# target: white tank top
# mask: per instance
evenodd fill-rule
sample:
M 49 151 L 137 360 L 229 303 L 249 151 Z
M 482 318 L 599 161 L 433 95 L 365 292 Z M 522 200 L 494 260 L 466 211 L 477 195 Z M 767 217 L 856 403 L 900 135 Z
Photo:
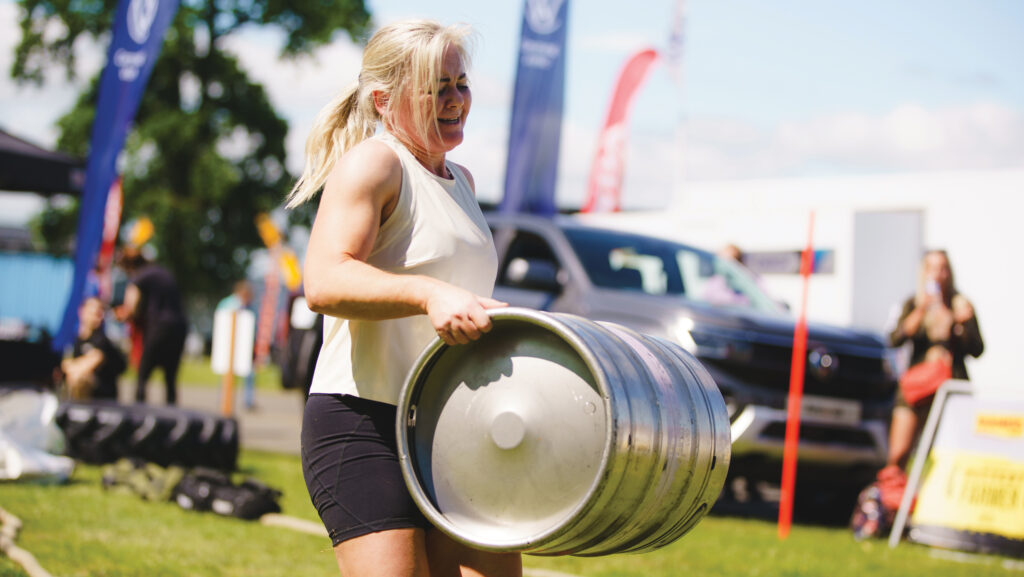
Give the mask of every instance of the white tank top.
M 382 133 L 372 137 L 389 145 L 397 155 L 402 167 L 402 182 L 396 208 L 378 231 L 368 263 L 389 273 L 425 275 L 450 283 L 482 296 L 491 296 L 498 264 L 492 236 L 466 177 L 458 167 L 446 162 L 452 180 L 439 177 L 429 171 L 391 134 Z M 348 320 L 330 316 L 324 318 L 324 339 L 311 384 L 310 393 L 346 394 L 397 405 L 402 386 L 418 356 L 436 335 L 427 315 L 416 316 L 380 321 Z

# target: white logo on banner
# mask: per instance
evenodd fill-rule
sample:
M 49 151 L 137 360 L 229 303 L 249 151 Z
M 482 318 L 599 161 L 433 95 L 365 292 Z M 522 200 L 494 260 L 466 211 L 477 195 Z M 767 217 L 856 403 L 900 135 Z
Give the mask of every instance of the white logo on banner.
M 159 0 L 131 0 L 126 14 L 126 25 L 129 36 L 137 44 L 144 44 L 149 38 L 150 32 L 159 8 Z M 119 79 L 124 82 L 130 82 L 136 80 L 147 61 L 147 53 L 142 50 L 135 51 L 118 48 L 113 57 L 113 64 L 117 67 Z
M 148 39 L 152 25 L 155 19 L 159 6 L 159 0 L 131 0 L 128 8 L 126 22 L 129 35 L 137 44 L 144 44 Z
M 531 29 L 538 35 L 548 35 L 555 31 L 561 26 L 561 22 L 557 19 L 560 9 L 565 0 L 527 0 L 526 11 L 526 20 Z
M 527 24 L 533 32 L 539 35 L 548 35 L 560 28 L 563 24 L 558 19 L 558 13 L 565 0 L 527 0 L 525 14 Z M 523 65 L 530 68 L 547 69 L 551 67 L 561 54 L 561 45 L 557 43 L 539 39 L 532 39 L 524 37 L 521 41 L 521 60 Z

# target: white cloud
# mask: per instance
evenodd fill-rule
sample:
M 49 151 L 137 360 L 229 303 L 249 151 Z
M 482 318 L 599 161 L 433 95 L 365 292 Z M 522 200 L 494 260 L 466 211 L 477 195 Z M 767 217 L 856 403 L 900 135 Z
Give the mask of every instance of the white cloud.
M 800 122 L 784 122 L 768 130 L 729 119 L 695 119 L 686 125 L 686 163 L 688 177 L 695 180 L 806 175 L 810 174 L 1007 168 L 1024 166 L 1024 114 L 1020 111 L 998 103 L 980 102 L 963 106 L 927 109 L 916 105 L 900 106 L 881 116 L 858 113 L 839 114 L 819 117 Z
M 816 117 L 802 122 L 787 122 L 766 128 L 732 118 L 696 118 L 684 124 L 680 138 L 668 130 L 641 130 L 634 127 L 629 135 L 622 203 L 626 209 L 665 207 L 684 181 L 782 177 L 834 174 L 1014 168 L 1024 166 L 1024 114 L 1008 107 L 987 102 L 932 110 L 907 104 L 878 117 L 858 112 Z M 475 117 L 469 123 L 466 144 L 452 153 L 452 158 L 472 169 L 481 199 L 500 201 L 507 144 L 507 116 L 500 117 L 502 124 L 494 124 L 494 118 Z M 557 199 L 559 206 L 574 207 L 582 205 L 599 126 L 578 126 L 567 119 L 563 127 Z
M 935 109 L 907 103 L 880 115 L 854 111 L 768 125 L 729 117 L 686 119 L 681 145 L 669 128 L 643 124 L 640 114 L 630 132 L 623 205 L 648 207 L 666 203 L 678 181 L 855 173 L 1024 167 L 1024 111 L 999 102 L 977 102 Z M 278 31 L 251 29 L 224 39 L 223 47 L 236 54 L 253 79 L 264 85 L 271 103 L 290 124 L 287 146 L 290 170 L 297 173 L 302 167 L 304 141 L 316 113 L 338 92 L 357 77 L 362 50 L 343 35 L 309 57 L 282 61 L 277 57 L 282 38 Z M 483 69 L 473 70 L 474 103 L 465 143 L 451 157 L 472 169 L 482 199 L 497 200 L 503 187 L 512 81 Z M 54 121 L 71 107 L 84 82 L 102 65 L 103 48 L 95 43 L 79 45 L 79 81 L 67 82 L 56 68 L 42 88 L 16 86 L 5 74 L 0 75 L 0 126 L 45 146 L 56 140 Z M 577 207 L 582 201 L 599 125 L 584 126 L 567 119 L 563 130 L 558 204 Z M 0 1 L 0 69 L 9 70 L 19 37 L 17 4 Z M 602 46 L 630 44 L 638 39 L 603 37 Z

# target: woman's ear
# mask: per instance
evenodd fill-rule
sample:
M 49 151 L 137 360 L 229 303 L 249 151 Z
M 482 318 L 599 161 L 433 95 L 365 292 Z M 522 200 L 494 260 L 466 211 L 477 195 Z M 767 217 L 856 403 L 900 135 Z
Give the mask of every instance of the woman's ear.
M 388 108 L 389 99 L 389 95 L 381 91 L 377 90 L 372 92 L 374 106 L 377 111 L 379 116 L 383 118 Z

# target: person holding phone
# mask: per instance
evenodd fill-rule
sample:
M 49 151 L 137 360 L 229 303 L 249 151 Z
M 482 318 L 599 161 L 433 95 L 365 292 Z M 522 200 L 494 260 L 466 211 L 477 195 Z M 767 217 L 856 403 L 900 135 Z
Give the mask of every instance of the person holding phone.
M 957 291 L 948 255 L 944 250 L 929 250 L 922 259 L 918 290 L 904 302 L 900 316 L 889 337 L 890 346 L 898 347 L 911 342 L 910 369 L 927 361 L 943 360 L 950 365 L 952 378 L 966 380 L 968 376 L 965 360 L 967 356 L 979 357 L 983 352 L 984 344 L 973 305 Z M 901 392 L 898 392 L 890 429 L 890 444 L 888 465 L 905 468 L 910 452 L 931 407 L 931 396 L 911 407 Z

